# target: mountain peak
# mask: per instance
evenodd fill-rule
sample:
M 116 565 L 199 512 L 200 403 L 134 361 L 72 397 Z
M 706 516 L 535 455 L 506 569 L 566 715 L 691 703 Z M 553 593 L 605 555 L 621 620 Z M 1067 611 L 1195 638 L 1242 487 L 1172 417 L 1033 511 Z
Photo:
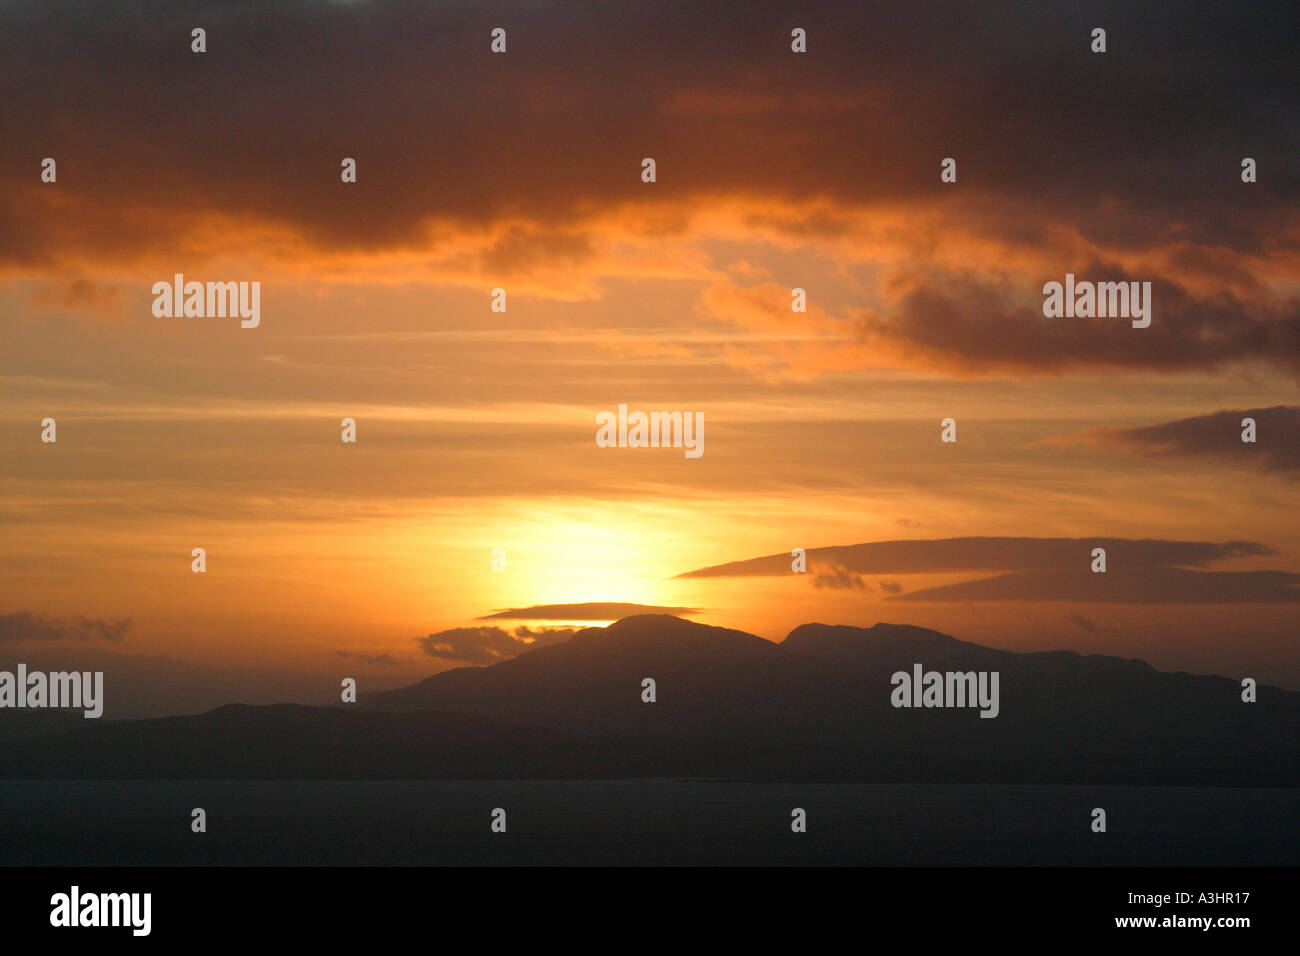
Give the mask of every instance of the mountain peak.
M 729 641 L 756 642 L 768 643 L 764 639 L 743 631 L 699 623 L 670 614 L 638 614 L 620 619 L 603 628 L 588 628 L 575 635 L 574 640 L 587 640 L 616 639 L 619 643 L 638 642 L 660 643 Z
M 957 639 L 938 631 L 917 626 L 880 622 L 869 628 L 815 623 L 800 625 L 789 633 L 781 644 L 786 650 L 803 655 L 841 659 L 902 655 L 948 655 L 959 649 L 990 650 Z

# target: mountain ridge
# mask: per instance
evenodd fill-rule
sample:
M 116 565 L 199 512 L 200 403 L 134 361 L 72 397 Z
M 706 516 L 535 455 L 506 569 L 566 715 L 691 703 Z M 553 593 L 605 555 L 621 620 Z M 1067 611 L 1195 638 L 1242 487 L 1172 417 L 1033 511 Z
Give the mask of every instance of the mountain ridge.
M 1235 678 L 1158 672 L 1144 661 L 1062 651 L 1016 652 L 990 648 L 912 625 L 799 625 L 782 642 L 665 615 L 637 615 L 486 667 L 453 668 L 403 688 L 364 695 L 358 705 L 227 705 L 200 715 L 105 723 L 54 735 L 0 742 L 0 776 L 168 778 L 526 778 L 671 776 L 905 782 L 1134 783 L 1242 786 L 1300 786 L 1300 694 L 1262 685 L 1258 703 L 1244 703 Z M 894 707 L 892 673 L 924 670 L 999 673 L 997 717 L 983 720 L 975 707 Z M 655 700 L 647 703 L 647 679 L 653 680 Z

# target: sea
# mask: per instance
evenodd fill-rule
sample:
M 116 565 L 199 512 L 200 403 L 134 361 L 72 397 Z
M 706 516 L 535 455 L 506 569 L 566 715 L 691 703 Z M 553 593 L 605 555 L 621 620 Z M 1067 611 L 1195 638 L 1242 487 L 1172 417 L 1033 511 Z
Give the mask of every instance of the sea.
M 1300 863 L 1300 789 L 1109 786 L 901 785 L 838 783 L 763 783 L 697 779 L 460 781 L 94 781 L 0 780 L 0 866 L 663 866 L 1295 866 Z M 207 832 L 193 832 L 194 809 L 204 810 Z M 1095 809 L 1105 810 L 1105 832 L 1094 832 Z M 806 829 L 795 833 L 796 810 L 802 810 Z

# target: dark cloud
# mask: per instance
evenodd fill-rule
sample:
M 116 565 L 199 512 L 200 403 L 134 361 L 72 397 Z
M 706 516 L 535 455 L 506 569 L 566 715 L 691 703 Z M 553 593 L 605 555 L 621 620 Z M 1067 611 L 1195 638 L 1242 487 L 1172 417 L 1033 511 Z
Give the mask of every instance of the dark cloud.
M 372 665 L 382 665 L 395 666 L 398 662 L 389 653 L 372 654 L 356 653 L 339 650 L 336 654 L 340 657 Z
M 1118 629 L 1114 627 L 1097 623 L 1082 615 L 1076 614 L 1069 614 L 1068 619 L 1089 633 L 1095 634 L 1102 633 L 1116 633 Z
M 482 254 L 484 269 L 501 274 L 530 275 L 540 268 L 570 268 L 591 258 L 593 252 L 588 236 L 559 230 L 533 231 L 513 225 Z
M 814 587 L 820 589 L 843 590 L 852 590 L 864 592 L 868 592 L 873 589 L 858 575 L 843 568 L 836 568 L 826 572 L 817 574 L 813 579 Z
M 881 580 L 878 583 L 881 590 L 888 594 L 900 594 L 903 590 L 901 583 L 891 580 Z
M 574 628 L 543 628 L 533 629 L 521 626 L 511 631 L 495 626 L 454 628 L 430 634 L 417 640 L 425 652 L 433 657 L 476 665 L 485 665 L 512 658 L 535 648 L 568 640 L 579 631 Z
M 0 80 L 7 92 L 0 137 L 32 146 L 0 156 L 0 263 L 34 265 L 65 257 L 167 250 L 212 215 L 276 228 L 250 236 L 296 235 L 322 248 L 371 251 L 433 243 L 449 223 L 464 231 L 504 222 L 511 228 L 485 255 L 492 268 L 526 270 L 587 255 L 583 224 L 647 197 L 638 164 L 648 154 L 660 163 L 653 201 L 686 206 L 719 194 L 793 201 L 823 196 L 842 208 L 919 201 L 1011 243 L 1035 249 L 1067 226 L 1089 242 L 1135 249 L 1172 234 L 1194 249 L 1229 246 L 1247 256 L 1295 246 L 1297 115 L 1292 95 L 1298 8 L 1266 0 L 1165 5 L 1110 2 L 1075 11 L 1042 4 L 995 11 L 980 3 L 926 0 L 905 4 L 802 3 L 793 21 L 788 2 L 757 0 L 738 15 L 733 2 L 473 6 L 420 0 L 360 4 L 207 0 L 139 8 L 110 0 L 68 5 L 19 0 L 0 6 Z M 959 160 L 959 183 L 936 199 L 938 161 L 951 154 Z M 800 215 L 789 223 L 790 234 L 828 235 L 842 224 Z M 1110 53 L 1090 54 L 1089 31 L 1100 21 L 1109 29 Z M 1237 166 L 1247 152 L 1259 161 L 1259 183 L 1243 186 Z M 340 188 L 339 160 L 358 159 L 359 183 Z M 505 23 L 510 52 L 490 54 L 489 30 Z M 208 53 L 190 53 L 190 29 L 200 23 L 208 31 Z M 37 181 L 44 155 L 59 160 L 57 186 Z M 789 52 L 794 21 L 808 29 L 809 53 Z
M 1276 406 L 1268 408 L 1228 410 L 1147 426 L 1131 428 L 1094 428 L 1064 440 L 1117 445 L 1134 448 L 1145 454 L 1157 457 L 1177 457 L 1213 460 L 1240 467 L 1286 472 L 1300 472 L 1300 406 Z M 1252 443 L 1242 441 L 1242 420 L 1252 418 L 1256 425 L 1256 441 Z
M 478 620 L 514 619 L 521 620 L 593 620 L 600 621 L 615 620 L 639 614 L 668 614 L 676 616 L 687 616 L 698 614 L 701 609 L 686 607 L 672 607 L 612 602 L 583 603 L 542 605 L 501 610 L 482 616 Z
M 1105 547 L 1109 562 L 1129 567 L 1198 566 L 1236 558 L 1273 555 L 1277 552 L 1264 545 L 1250 541 L 1208 542 L 1104 538 L 1076 538 L 975 537 L 942 539 L 885 541 L 806 550 L 809 568 L 841 568 L 857 574 L 891 574 L 1058 569 L 1065 570 L 1087 565 L 1092 548 Z M 699 569 L 677 576 L 685 578 L 789 575 L 789 555 L 778 554 Z
M 52 618 L 40 613 L 23 611 L 0 615 L 0 641 L 15 641 L 102 640 L 110 642 L 120 642 L 133 624 L 132 618 L 114 619 L 87 618 L 79 615 L 69 619 Z
M 1109 560 L 1107 573 L 1060 569 L 1018 572 L 961 583 L 919 590 L 903 596 L 885 599 L 891 601 L 932 602 L 1068 602 L 1092 604 L 1182 604 L 1257 603 L 1294 603 L 1300 600 L 1300 574 L 1280 571 L 1209 572 L 1163 567 L 1136 568 L 1129 574 L 1115 560 Z
M 995 370 L 1044 372 L 1087 367 L 1146 368 L 1174 371 L 1213 367 L 1246 360 L 1266 360 L 1293 372 L 1300 371 L 1300 300 L 1262 301 L 1243 298 L 1226 291 L 1195 295 L 1173 281 L 1151 274 L 1139 276 L 1113 266 L 1062 261 L 1059 270 L 1041 275 L 1032 287 L 1014 289 L 967 275 L 918 275 L 894 312 L 862 316 L 858 321 L 859 335 L 870 345 L 891 349 L 907 362 L 963 372 Z M 1068 271 L 1081 281 L 1151 281 L 1151 324 L 1148 328 L 1134 329 L 1128 319 L 1044 318 L 1040 282 L 1062 282 Z

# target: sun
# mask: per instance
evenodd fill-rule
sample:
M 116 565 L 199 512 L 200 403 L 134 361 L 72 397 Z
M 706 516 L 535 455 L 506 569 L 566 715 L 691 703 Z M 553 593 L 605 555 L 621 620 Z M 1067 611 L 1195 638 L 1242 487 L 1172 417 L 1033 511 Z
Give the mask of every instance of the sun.
M 671 562 L 671 555 L 663 554 L 662 543 L 639 527 L 626 527 L 609 521 L 587 520 L 564 514 L 551 516 L 536 526 L 533 537 L 524 543 L 516 569 L 522 577 L 528 603 L 543 604 L 609 602 L 624 602 L 654 605 L 665 603 L 664 567 Z

